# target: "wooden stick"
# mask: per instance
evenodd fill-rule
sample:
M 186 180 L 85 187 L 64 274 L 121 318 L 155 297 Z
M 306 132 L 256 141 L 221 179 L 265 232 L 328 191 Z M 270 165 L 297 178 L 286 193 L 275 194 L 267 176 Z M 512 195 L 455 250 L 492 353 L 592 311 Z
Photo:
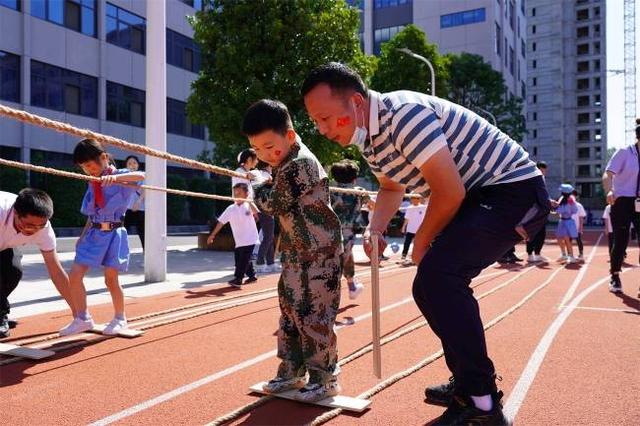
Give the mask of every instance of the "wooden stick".
M 373 365 L 374 373 L 377 378 L 381 378 L 382 376 L 380 340 L 380 301 L 379 278 L 379 261 L 378 238 L 378 234 L 372 234 L 371 237 L 372 250 L 371 255 L 371 274 L 372 296 L 372 336 L 373 358 Z

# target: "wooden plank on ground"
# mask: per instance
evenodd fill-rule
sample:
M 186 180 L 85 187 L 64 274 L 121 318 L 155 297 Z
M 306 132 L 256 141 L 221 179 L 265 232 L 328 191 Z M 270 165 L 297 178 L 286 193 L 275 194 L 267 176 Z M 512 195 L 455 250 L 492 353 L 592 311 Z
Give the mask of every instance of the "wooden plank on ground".
M 38 360 L 49 357 L 55 355 L 55 352 L 49 350 L 45 350 L 15 345 L 4 343 L 0 343 L 0 355 L 12 356 L 17 357 L 21 357 Z
M 126 328 L 119 331 L 116 336 L 123 337 L 132 338 L 141 336 L 145 331 L 139 330 Z M 95 324 L 93 329 L 90 331 L 100 334 L 104 334 L 103 332 L 106 327 L 106 324 Z
M 372 401 L 340 395 L 337 396 L 326 398 L 322 400 L 311 403 L 310 404 L 333 408 L 340 408 L 348 411 L 361 412 L 368 408 Z M 268 394 L 275 397 L 291 400 L 296 400 L 294 396 L 299 390 L 294 389 L 276 394 Z M 268 382 L 261 382 L 250 387 L 250 391 L 261 394 L 267 394 L 263 389 L 263 386 Z

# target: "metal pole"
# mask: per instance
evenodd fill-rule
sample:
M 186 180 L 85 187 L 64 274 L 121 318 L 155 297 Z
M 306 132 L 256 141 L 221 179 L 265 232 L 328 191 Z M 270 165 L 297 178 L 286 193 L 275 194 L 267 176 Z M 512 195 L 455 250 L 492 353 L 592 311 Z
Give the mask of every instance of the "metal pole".
M 429 60 L 423 56 L 417 54 L 407 48 L 397 48 L 396 50 L 408 55 L 423 62 L 427 64 L 428 68 L 430 69 L 431 77 L 431 95 L 435 97 L 435 71 L 433 66 Z
M 372 296 L 372 337 L 373 363 L 374 373 L 377 378 L 382 378 L 380 339 L 380 301 L 379 278 L 379 261 L 378 238 L 378 234 L 372 234 L 371 237 L 372 250 L 370 260 L 371 258 L 371 274 Z
M 146 74 L 146 113 L 145 117 L 146 127 L 145 133 L 146 145 L 157 150 L 166 151 L 166 5 L 165 1 L 147 0 L 146 9 L 147 13 Z M 165 282 L 167 265 L 166 247 L 167 243 L 166 226 L 166 193 L 157 191 L 148 191 L 145 195 L 146 210 L 145 219 L 145 248 L 144 253 L 146 282 Z M 166 160 L 153 157 L 146 155 L 146 183 L 156 186 L 166 187 Z
M 497 122 L 495 116 L 490 112 L 482 108 L 476 106 L 472 108 L 474 108 L 482 112 L 490 117 L 493 123 L 493 125 L 497 127 Z

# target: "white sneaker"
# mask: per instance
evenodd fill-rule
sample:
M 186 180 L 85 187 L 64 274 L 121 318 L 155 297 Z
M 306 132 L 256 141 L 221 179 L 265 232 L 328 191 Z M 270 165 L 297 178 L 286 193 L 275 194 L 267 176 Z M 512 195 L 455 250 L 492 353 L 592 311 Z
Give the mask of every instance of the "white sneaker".
M 560 263 L 566 263 L 567 261 L 568 256 L 566 255 L 562 255 L 561 257 L 557 259 L 557 262 Z
M 537 258 L 539 262 L 546 263 L 550 262 L 549 261 L 549 259 L 541 255 L 536 255 Z
M 528 256 L 527 261 L 529 263 L 535 263 L 539 262 L 539 261 L 536 255 L 532 254 Z
M 349 289 L 349 299 L 351 300 L 355 300 L 364 290 L 364 285 L 359 282 L 355 280 L 354 279 L 354 284 L 355 288 L 353 290 Z
M 109 322 L 103 331 L 102 334 L 107 335 L 116 335 L 122 330 L 127 328 L 127 323 L 126 319 L 121 319 L 115 318 L 110 322 Z
M 575 264 L 579 262 L 580 261 L 576 258 L 572 256 L 567 256 L 566 259 L 566 264 Z
M 87 331 L 92 330 L 94 326 L 94 322 L 92 318 L 85 320 L 80 319 L 82 318 L 74 318 L 72 322 L 67 325 L 59 331 L 60 336 L 67 336 L 76 334 Z
M 297 401 L 306 402 L 316 402 L 337 395 L 341 392 L 341 388 L 336 380 L 333 380 L 326 384 L 316 383 L 309 383 L 299 390 L 294 396 Z
M 263 265 L 256 265 L 255 268 L 255 272 L 259 274 L 264 274 L 270 272 L 267 265 L 261 264 Z

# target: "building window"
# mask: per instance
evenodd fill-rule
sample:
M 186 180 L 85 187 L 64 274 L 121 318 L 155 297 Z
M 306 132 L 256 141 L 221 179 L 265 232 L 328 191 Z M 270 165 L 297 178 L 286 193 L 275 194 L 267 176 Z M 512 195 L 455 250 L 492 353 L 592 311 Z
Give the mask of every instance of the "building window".
M 98 82 L 97 78 L 37 61 L 31 59 L 31 105 L 44 108 L 90 117 L 97 118 Z
M 516 19 L 515 12 L 515 4 L 513 0 L 509 1 L 509 16 L 510 26 L 513 32 L 514 29 L 515 31 L 515 23 Z
M 537 86 L 537 79 L 538 78 L 534 77 L 532 79 L 532 86 Z
M 582 147 L 584 148 L 578 148 L 577 151 L 577 155 L 578 159 L 588 159 L 590 155 L 590 150 L 587 146 L 586 148 Z
M 532 134 L 532 138 L 535 139 L 537 138 L 537 129 L 533 129 Z
M 4 6 L 15 10 L 20 11 L 20 0 L 0 0 L 0 6 Z
M 594 37 L 599 37 L 600 35 L 600 24 L 595 24 L 593 28 L 593 33 Z
M 590 140 L 590 131 L 588 130 L 581 130 L 577 132 L 577 138 L 578 142 L 589 142 Z
M 501 56 L 501 44 L 502 40 L 501 29 L 500 25 L 496 22 L 495 24 L 496 34 L 496 52 L 498 56 Z
M 69 29 L 80 32 L 92 37 L 96 37 L 96 0 L 31 0 L 31 15 L 63 26 Z
M 537 95 L 533 95 L 532 98 L 532 103 L 535 104 L 537 103 Z
M 578 114 L 577 115 L 577 123 L 580 124 L 588 124 L 589 122 L 589 113 L 580 113 Z
M 585 38 L 589 36 L 589 27 L 587 26 L 583 26 L 585 27 L 578 27 L 576 31 L 577 38 Z
M 577 45 L 577 55 L 588 55 L 589 53 L 589 44 L 588 44 L 584 43 L 586 44 L 581 44 Z
M 600 7 L 594 7 L 593 11 L 594 13 L 594 18 L 596 19 L 600 17 Z
M 525 56 L 526 46 L 525 41 L 521 39 L 521 54 L 522 58 L 523 58 L 527 57 Z
M 582 177 L 586 177 L 590 176 L 590 165 L 578 165 L 577 170 L 577 172 L 578 176 Z
M 536 34 L 536 25 L 532 25 L 532 34 Z
M 594 138 L 596 141 L 600 141 L 602 139 L 601 130 L 596 128 Z
M 537 67 L 537 60 L 532 60 L 532 69 L 536 69 Z
M 197 10 L 203 10 L 204 5 L 204 1 L 202 0 L 178 0 L 188 5 Z
M 391 39 L 396 34 L 404 29 L 404 25 L 399 26 L 389 27 L 376 29 L 374 32 L 374 54 L 380 54 L 381 44 Z
M 579 21 L 584 21 L 589 19 L 589 9 L 581 9 L 576 12 L 576 19 Z
M 599 159 L 598 160 L 602 159 L 602 151 L 601 147 L 595 147 L 594 152 L 595 150 L 595 159 Z
M 578 96 L 577 99 L 577 106 L 580 107 L 588 107 L 589 105 L 589 97 L 588 95 L 586 96 Z
M 532 115 L 532 119 L 533 121 L 537 121 L 537 112 L 533 112 Z
M 577 63 L 577 72 L 580 73 L 588 72 L 589 70 L 589 61 L 580 61 L 578 62 Z
M 525 0 L 521 0 L 520 2 L 521 10 L 522 14 L 525 15 Z
M 511 46 L 509 49 L 509 68 L 511 75 L 514 75 L 515 71 L 515 53 L 513 48 Z
M 594 72 L 595 71 L 600 71 L 600 68 L 601 64 L 600 60 L 594 60 L 593 65 Z
M 595 112 L 594 115 L 594 123 L 599 124 L 602 122 L 601 116 L 601 112 Z
M 526 99 L 526 86 L 524 82 L 525 81 L 521 81 L 521 97 L 524 99 Z
M 538 147 L 533 147 L 533 156 L 536 157 L 537 157 L 538 153 Z
M 169 98 L 167 98 L 167 132 L 199 139 L 204 139 L 204 126 L 192 124 L 189 120 L 186 111 L 186 103 Z
M 440 16 L 440 28 L 447 28 L 477 23 L 485 21 L 486 17 L 486 13 L 485 8 L 477 9 L 454 13 Z
M 196 73 L 199 72 L 201 63 L 201 55 L 199 46 L 190 38 L 171 30 L 167 29 L 167 63 Z
M 20 57 L 16 55 L 2 51 L 0 51 L 0 99 L 18 103 L 20 102 Z
M 594 80 L 594 88 L 596 89 L 600 89 L 601 82 L 600 77 L 595 77 Z
M 138 53 L 145 54 L 145 44 L 146 20 L 139 16 L 117 7 L 107 2 L 106 7 L 106 34 L 107 42 Z
M 600 52 L 600 47 L 601 45 L 599 41 L 593 43 L 594 52 L 592 53 L 597 54 L 601 53 Z
M 120 123 L 141 127 L 145 127 L 145 92 L 141 90 L 135 89 L 130 87 L 107 81 L 107 120 Z
M 374 9 L 380 9 L 390 7 L 394 7 L 403 5 L 408 4 L 412 2 L 412 0 L 374 0 Z
M 534 17 L 536 16 L 536 8 L 532 8 L 531 11 L 531 16 Z
M 538 43 L 534 42 L 532 44 L 532 51 L 534 51 L 535 52 L 537 48 L 537 44 Z
M 601 98 L 600 94 L 595 94 L 597 95 L 593 95 L 593 102 L 594 106 L 601 106 Z

